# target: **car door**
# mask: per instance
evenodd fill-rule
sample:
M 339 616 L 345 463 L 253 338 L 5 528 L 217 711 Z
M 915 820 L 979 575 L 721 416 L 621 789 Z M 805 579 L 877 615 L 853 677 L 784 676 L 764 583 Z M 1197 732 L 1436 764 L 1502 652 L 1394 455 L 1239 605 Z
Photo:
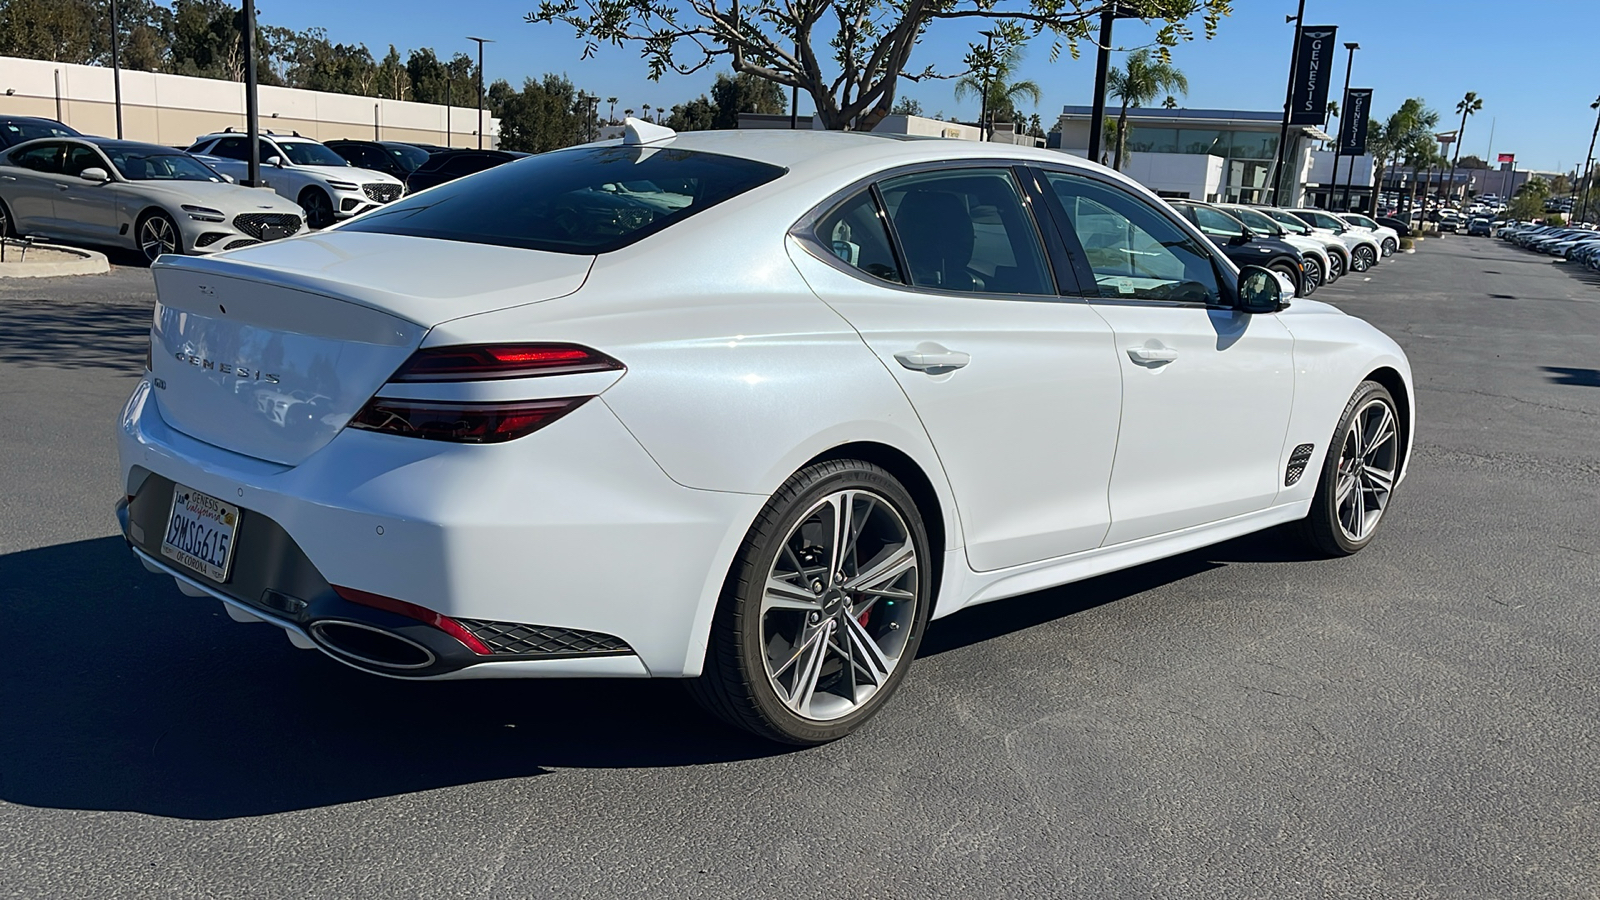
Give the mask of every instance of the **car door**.
M 1072 172 L 1043 172 L 1048 205 L 1061 222 L 1060 231 L 1076 264 L 1089 304 L 1112 326 L 1122 378 L 1122 416 L 1109 498 L 1112 523 L 1105 543 L 1115 544 L 1172 532 L 1270 508 L 1278 493 L 1294 384 L 1292 336 L 1276 316 L 1243 313 L 1231 307 L 1233 270 L 1175 218 L 1120 185 Z
M 68 142 L 63 165 L 64 180 L 55 199 L 55 212 L 59 228 L 76 236 L 99 242 L 114 242 L 117 237 L 116 205 L 118 200 L 114 182 L 86 181 L 81 176 L 82 171 L 98 167 L 110 175 L 115 171 L 97 149 L 87 144 Z
M 14 165 L 0 169 L 0 197 L 4 198 L 11 211 L 13 229 L 18 235 L 47 234 L 55 233 L 54 201 L 60 184 L 65 143 L 58 141 L 45 141 L 12 150 L 9 159 Z
M 1111 521 L 1105 492 L 1115 449 L 1121 390 L 1111 330 L 1083 300 L 1061 294 L 1017 176 L 1007 167 L 943 168 L 888 178 L 854 194 L 798 231 L 792 255 L 814 291 L 853 325 L 910 399 L 942 463 L 961 520 L 968 562 L 974 570 L 989 571 L 1098 548 Z

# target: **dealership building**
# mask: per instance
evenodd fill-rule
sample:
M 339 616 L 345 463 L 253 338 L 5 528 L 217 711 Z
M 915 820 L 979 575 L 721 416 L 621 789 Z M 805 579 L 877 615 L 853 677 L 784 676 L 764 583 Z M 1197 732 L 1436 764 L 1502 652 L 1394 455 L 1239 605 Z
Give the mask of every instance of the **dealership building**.
M 1129 108 L 1128 156 L 1122 172 L 1162 196 L 1220 202 L 1262 203 L 1269 199 L 1282 119 L 1281 112 L 1198 109 Z M 1290 126 L 1286 162 L 1290 205 L 1326 206 L 1344 192 L 1348 172 L 1352 205 L 1371 194 L 1372 173 L 1371 156 L 1340 157 L 1338 177 L 1334 179 L 1332 153 L 1316 149 L 1333 138 L 1316 126 Z M 1050 147 L 1086 157 L 1094 113 L 1088 106 L 1065 106 L 1059 120 L 1059 132 L 1050 136 Z M 1103 163 L 1111 164 L 1116 148 L 1103 146 Z M 1108 108 L 1106 117 L 1113 122 L 1120 111 Z

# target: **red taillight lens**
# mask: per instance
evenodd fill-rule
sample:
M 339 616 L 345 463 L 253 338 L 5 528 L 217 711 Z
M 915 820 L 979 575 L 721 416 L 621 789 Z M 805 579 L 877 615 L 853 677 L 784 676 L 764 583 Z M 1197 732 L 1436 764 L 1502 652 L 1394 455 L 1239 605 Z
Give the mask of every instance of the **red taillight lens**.
M 478 638 L 455 620 L 421 606 L 381 595 L 339 586 L 333 586 L 334 591 L 342 598 L 353 603 L 393 613 L 427 624 L 445 632 L 462 643 L 475 653 L 481 655 L 491 655 L 493 651 Z
M 350 422 L 350 427 L 390 434 L 451 442 L 484 444 L 505 442 L 522 437 L 547 425 L 581 405 L 591 397 L 580 397 L 487 403 L 460 403 L 373 397 Z
M 624 368 L 620 362 L 600 352 L 577 345 L 542 343 L 532 344 L 472 345 L 429 348 L 415 352 L 390 380 L 397 382 L 426 382 L 501 379 L 617 370 Z

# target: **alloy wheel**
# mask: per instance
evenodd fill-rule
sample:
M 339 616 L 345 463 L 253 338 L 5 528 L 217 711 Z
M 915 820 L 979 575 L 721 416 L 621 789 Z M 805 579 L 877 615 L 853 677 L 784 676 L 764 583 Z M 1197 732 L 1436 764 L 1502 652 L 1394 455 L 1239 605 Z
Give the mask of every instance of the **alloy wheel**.
M 889 500 L 868 490 L 854 489 L 831 492 L 812 505 L 799 519 L 784 540 L 768 574 L 760 605 L 760 649 L 768 681 L 785 707 L 798 717 L 818 722 L 834 721 L 865 707 L 886 684 L 901 662 L 916 621 L 921 565 L 909 526 Z
M 1357 543 L 1364 541 L 1372 534 L 1387 507 L 1399 465 L 1400 457 L 1397 421 L 1392 408 L 1384 399 L 1375 397 L 1367 402 L 1351 420 L 1342 440 L 1336 474 L 1337 488 L 1335 493 L 1336 517 L 1340 530 L 1349 541 Z
M 335 216 L 331 202 L 325 193 L 315 189 L 304 191 L 300 199 L 305 213 L 306 226 L 311 229 L 321 229 L 333 224 Z
M 1371 268 L 1375 261 L 1372 248 L 1368 246 L 1360 246 L 1355 249 L 1352 256 L 1352 268 L 1356 273 L 1364 272 Z
M 1330 280 L 1340 278 L 1345 274 L 1344 270 L 1345 266 L 1343 257 L 1335 253 L 1330 255 Z
M 1307 256 L 1304 262 L 1304 273 L 1306 281 L 1313 289 L 1322 285 L 1324 280 L 1324 274 L 1321 261 L 1313 257 Z
M 163 215 L 155 214 L 146 218 L 139 229 L 139 246 L 147 261 L 153 262 L 163 253 L 179 253 L 177 231 L 172 222 Z

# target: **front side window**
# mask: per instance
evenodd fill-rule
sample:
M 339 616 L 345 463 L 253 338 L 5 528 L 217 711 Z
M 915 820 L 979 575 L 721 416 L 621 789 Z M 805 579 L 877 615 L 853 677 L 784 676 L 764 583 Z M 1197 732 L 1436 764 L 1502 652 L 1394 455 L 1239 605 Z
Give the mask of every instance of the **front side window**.
M 248 146 L 247 139 L 242 137 L 232 137 L 219 139 L 208 155 L 237 160 L 246 160 L 248 156 Z M 265 160 L 265 154 L 261 160 Z
M 882 280 L 898 283 L 905 283 L 890 244 L 886 223 L 869 191 L 862 191 L 821 219 L 816 228 L 815 237 L 835 257 L 849 266 Z
M 1279 210 L 1267 210 L 1262 213 L 1268 216 L 1283 226 L 1285 230 L 1293 234 L 1302 235 L 1309 235 L 1311 231 L 1307 224 L 1292 214 Z
M 785 169 L 752 160 L 673 148 L 611 146 L 555 151 L 495 167 L 474 177 L 457 180 L 389 204 L 340 226 L 347 231 L 397 234 L 566 253 L 593 254 L 615 251 L 781 176 Z
M 1144 202 L 1119 189 L 1085 177 L 1048 171 L 1045 178 L 1058 200 L 1092 270 L 1098 296 L 1109 298 L 1159 300 L 1220 304 L 1223 299 L 1210 253 L 1174 222 Z
M 112 164 L 123 177 L 133 181 L 173 181 L 218 182 L 222 180 L 215 171 L 187 154 L 173 152 L 161 153 L 149 153 L 125 150 L 112 150 L 109 154 Z
M 63 145 L 57 142 L 49 142 L 14 151 L 9 158 L 13 164 L 32 171 L 50 174 L 60 174 Z
M 880 188 L 914 286 L 946 291 L 1038 295 L 1055 295 L 1038 234 L 1011 173 L 1007 170 L 973 168 L 909 175 L 884 181 Z
M 1279 237 L 1285 233 L 1285 229 L 1278 223 L 1259 211 L 1244 207 L 1230 207 L 1226 211 L 1252 230 L 1261 234 L 1273 237 Z
M 1237 220 L 1226 214 L 1210 207 L 1200 206 L 1192 206 L 1191 210 L 1195 224 L 1209 237 L 1228 238 L 1242 236 L 1245 232 L 1244 226 Z

